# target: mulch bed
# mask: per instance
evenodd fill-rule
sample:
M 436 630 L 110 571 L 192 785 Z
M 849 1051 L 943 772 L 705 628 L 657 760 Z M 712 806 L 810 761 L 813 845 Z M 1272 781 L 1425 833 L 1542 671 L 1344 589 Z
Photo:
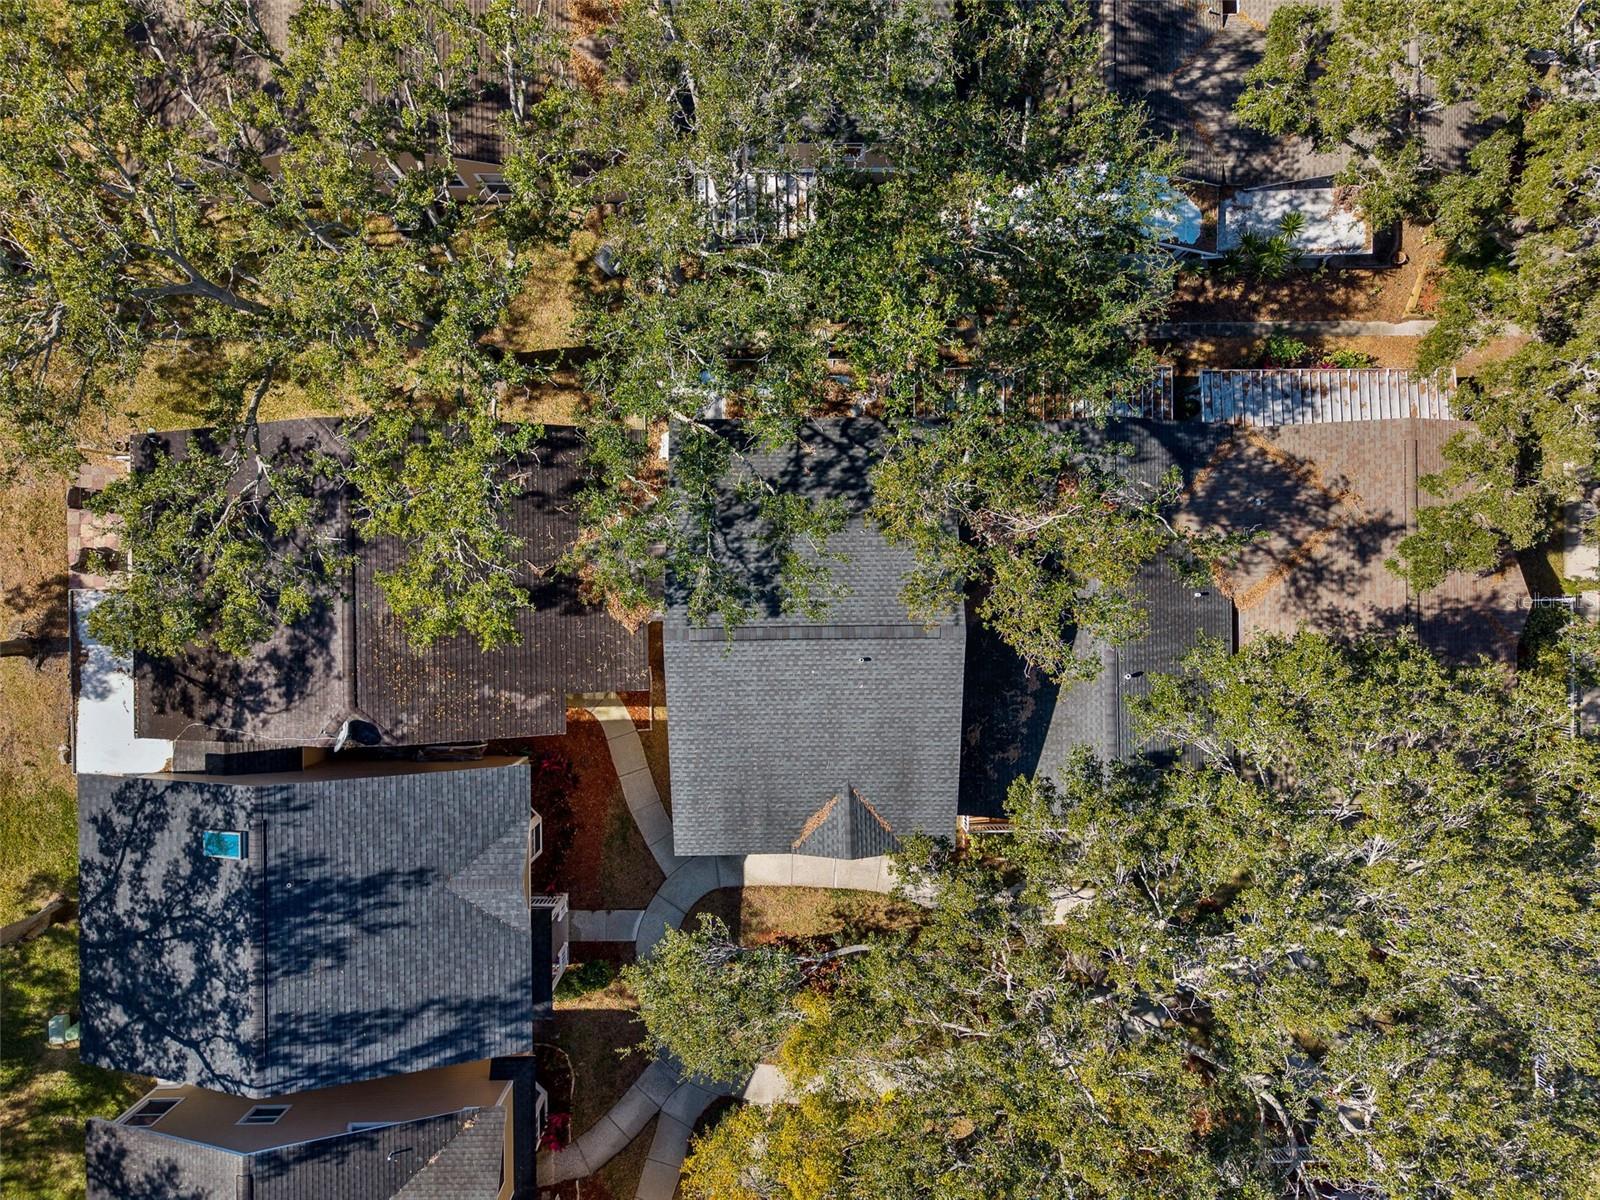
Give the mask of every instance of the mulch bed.
M 528 739 L 517 747 L 531 759 L 534 775 L 532 802 L 544 820 L 544 852 L 533 866 L 533 887 L 539 891 L 567 891 L 571 906 L 578 909 L 645 908 L 664 878 L 643 840 L 624 799 L 602 727 L 585 709 L 570 709 L 566 735 Z

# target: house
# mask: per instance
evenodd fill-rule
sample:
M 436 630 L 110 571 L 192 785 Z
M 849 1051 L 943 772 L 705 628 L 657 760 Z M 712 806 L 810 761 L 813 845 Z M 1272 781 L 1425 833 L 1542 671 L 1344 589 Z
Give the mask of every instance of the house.
M 257 1098 L 529 1051 L 538 1004 L 548 1000 L 553 974 L 548 955 L 535 962 L 533 929 L 551 910 L 531 908 L 526 879 L 532 840 L 529 767 L 521 759 L 485 759 L 474 763 L 349 761 L 342 756 L 301 770 L 228 775 L 83 776 L 79 788 L 83 1059 L 97 1065 Z
M 450 165 L 455 173 L 448 190 L 454 199 L 478 198 L 495 201 L 511 195 L 503 169 L 506 147 L 500 118 L 512 108 L 505 80 L 490 72 L 482 77 L 480 90 L 451 115 L 450 134 L 456 153 Z M 605 51 L 592 34 L 581 29 L 569 0 L 521 0 L 520 7 L 526 15 L 541 14 L 568 44 L 572 63 L 580 70 L 599 70 Z M 300 7 L 300 0 L 259 0 L 254 13 L 271 45 L 280 49 L 288 45 L 290 20 Z M 489 11 L 492 0 L 466 0 L 467 8 L 481 16 Z M 418 164 L 402 155 L 401 167 L 412 169 Z M 275 154 L 265 156 L 270 170 L 277 171 Z
M 252 751 L 213 764 L 240 773 L 79 777 L 81 1059 L 94 1065 L 156 1077 L 157 1087 L 115 1122 L 93 1122 L 88 1139 L 90 1195 L 234 1195 L 235 1177 L 246 1196 L 510 1195 L 503 1183 L 529 1183 L 541 1101 L 528 1054 L 565 957 L 564 897 L 529 897 L 528 866 L 540 843 L 525 759 L 487 759 L 471 763 L 333 759 L 286 770 L 286 750 Z M 423 1191 L 413 1178 L 471 1170 L 473 1188 Z
M 718 500 L 722 565 L 741 574 L 754 591 L 758 610 L 748 622 L 730 631 L 718 622 L 699 628 L 688 621 L 686 578 L 668 576 L 664 650 L 675 851 L 679 854 L 795 854 L 847 859 L 873 858 L 889 852 L 907 832 L 954 833 L 966 627 L 962 611 L 950 611 L 929 625 L 909 618 L 901 593 L 913 554 L 887 542 L 866 517 L 883 428 L 872 420 L 809 421 L 794 444 L 776 452 L 747 446 L 738 421 L 712 422 L 713 429 L 737 445 L 736 463 Z M 772 580 L 777 563 L 746 485 L 756 479 L 812 502 L 839 502 L 848 518 L 829 546 L 834 580 L 848 590 L 819 621 L 782 611 Z
M 470 634 L 443 638 L 423 650 L 413 647 L 378 585 L 379 574 L 404 563 L 404 547 L 391 538 L 362 543 L 355 533 L 351 499 L 337 477 L 321 483 L 310 536 L 349 551 L 355 559 L 353 579 L 316 603 L 308 616 L 282 628 L 246 659 L 198 645 L 171 659 L 139 654 L 133 665 L 134 736 L 144 739 L 238 740 L 280 745 L 330 747 L 353 728 L 369 741 L 400 745 L 470 742 L 563 733 L 570 694 L 649 690 L 647 630 L 629 628 L 580 597 L 576 582 L 553 568 L 578 535 L 577 497 L 584 478 L 577 430 L 547 426 L 545 438 L 509 468 L 524 490 L 510 502 L 506 525 L 523 540 L 525 560 L 517 578 L 533 602 L 514 619 L 520 642 L 485 652 Z M 333 420 L 265 422 L 260 428 L 262 456 L 293 461 L 346 454 L 341 428 Z M 198 429 L 147 435 L 134 449 L 134 470 L 146 468 L 158 454 L 180 457 L 208 435 Z M 255 474 L 252 456 L 240 466 L 240 478 Z
M 1348 151 L 1320 152 L 1304 137 L 1279 138 L 1244 126 L 1235 115 L 1235 106 L 1246 87 L 1248 73 L 1264 56 L 1266 28 L 1274 13 L 1295 0 L 1239 0 L 1231 6 L 1195 0 L 1095 0 L 1102 37 L 1106 83 L 1124 97 L 1145 105 L 1156 133 L 1176 139 L 1184 157 L 1183 175 L 1195 181 L 1224 187 L 1245 188 L 1326 178 L 1336 175 L 1349 161 Z M 1429 156 L 1442 167 L 1460 167 L 1478 132 L 1468 105 L 1457 105 L 1422 113 L 1418 118 Z
M 115 1120 L 90 1120 L 86 1136 L 87 1200 L 127 1200 L 131 1197 L 198 1200 L 506 1200 L 535 1195 L 534 1165 L 545 1100 L 530 1057 L 512 1057 L 438 1068 L 409 1075 L 336 1086 L 276 1097 L 269 1104 L 189 1086 L 160 1083 Z
M 1017 778 L 1054 777 L 1075 749 L 1090 749 L 1103 763 L 1163 752 L 1168 747 L 1140 738 L 1128 701 L 1147 693 L 1153 676 L 1177 673 L 1185 656 L 1205 639 L 1232 650 L 1234 642 L 1233 607 L 1224 591 L 1171 556 L 1163 556 L 1143 566 L 1134 587 L 1147 616 L 1143 634 L 1119 646 L 1080 631 L 1074 641 L 1074 653 L 1099 665 L 1095 678 L 1059 685 L 1026 663 L 992 631 L 975 623 L 968 639 L 961 753 L 960 814 L 968 828 L 1003 819 L 1006 791 Z M 1194 423 L 1122 418 L 1091 435 L 1131 451 L 1122 461 L 1127 478 L 1152 490 L 1174 468 L 1189 483 L 1226 434 Z
M 1216 573 L 1217 584 L 1235 603 L 1241 642 L 1265 633 L 1290 634 L 1304 627 L 1339 636 L 1411 627 L 1427 646 L 1449 659 L 1513 662 L 1530 604 L 1528 587 L 1514 558 L 1483 574 L 1456 573 L 1434 590 L 1419 594 L 1385 565 L 1424 507 L 1438 501 L 1419 485 L 1421 478 L 1442 468 L 1444 443 L 1468 426 L 1453 414 L 1449 380 L 1417 378 L 1407 371 L 1377 369 L 1362 371 L 1207 371 L 1200 377 L 1201 415 L 1229 432 L 1198 472 L 1179 519 L 1188 526 L 1253 536 L 1233 566 Z

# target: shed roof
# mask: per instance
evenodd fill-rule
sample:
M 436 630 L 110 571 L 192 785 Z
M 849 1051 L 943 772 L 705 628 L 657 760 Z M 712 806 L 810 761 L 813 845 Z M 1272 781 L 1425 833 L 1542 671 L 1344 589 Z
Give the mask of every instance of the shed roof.
M 525 457 L 511 465 L 526 489 L 510 502 L 506 525 L 525 542 L 517 578 L 534 602 L 515 616 L 520 642 L 485 653 L 469 634 L 444 637 L 425 649 L 412 648 L 376 582 L 379 573 L 404 562 L 404 548 L 393 538 L 362 544 L 354 537 L 348 500 L 335 480 L 325 488 L 316 532 L 352 547 L 356 566 L 346 594 L 320 600 L 307 618 L 277 631 L 271 640 L 244 659 L 201 645 L 169 660 L 140 655 L 135 662 L 135 732 L 144 737 L 257 740 L 295 745 L 330 745 L 348 718 L 371 721 L 390 744 L 416 744 L 536 736 L 563 732 L 568 694 L 649 688 L 647 632 L 628 628 L 579 596 L 576 581 L 552 568 L 578 535 L 576 500 L 584 479 L 581 442 L 576 429 L 552 426 Z M 330 421 L 269 422 L 261 427 L 264 454 L 346 454 L 337 424 Z M 147 437 L 136 450 L 136 465 L 147 463 L 156 450 L 180 457 L 204 431 L 176 431 Z
M 1409 370 L 1393 368 L 1334 370 L 1314 369 L 1202 370 L 1199 377 L 1201 420 L 1265 426 L 1403 419 L 1408 417 L 1450 420 L 1455 383 L 1453 375 L 1420 376 Z
M 534 959 L 523 877 L 529 821 L 529 774 L 524 760 L 502 760 L 494 765 L 366 763 L 265 776 L 84 777 L 79 789 L 83 1058 L 97 1065 L 189 1083 L 237 1095 L 262 1097 L 530 1050 L 533 1015 Z M 202 837 L 208 830 L 241 833 L 244 856 L 237 860 L 206 855 Z
M 675 845 L 679 854 L 800 853 L 845 858 L 876 857 L 909 831 L 951 832 L 955 818 L 965 621 L 958 611 L 927 627 L 908 618 L 901 592 L 913 554 L 888 542 L 869 521 L 870 473 L 880 454 L 882 427 L 871 420 L 809 422 L 795 444 L 777 452 L 751 450 L 728 480 L 719 508 L 727 565 L 744 572 L 758 592 L 760 612 L 736 631 L 689 626 L 681 580 L 669 579 L 664 640 Z M 810 501 L 839 500 L 849 519 L 828 549 L 845 557 L 833 576 L 849 590 L 820 621 L 782 612 L 773 582 L 776 566 L 753 502 L 736 494 L 737 479 L 749 473 Z M 738 422 L 719 422 L 718 433 L 732 440 L 744 437 Z
M 1419 595 L 1385 565 L 1402 537 L 1415 528 L 1417 510 L 1437 501 L 1418 486 L 1419 478 L 1443 467 L 1443 443 L 1467 426 L 1457 421 L 1406 419 L 1291 424 L 1280 427 L 1235 426 L 1199 474 L 1187 498 L 1181 519 L 1198 527 L 1257 535 L 1232 568 L 1217 573 L 1217 583 L 1235 601 L 1241 640 L 1267 632 L 1290 634 L 1303 627 L 1341 636 L 1376 630 L 1414 628 L 1427 645 L 1449 658 L 1466 661 L 1481 655 L 1513 662 L 1529 605 L 1527 586 L 1514 558 L 1488 574 L 1454 574 L 1440 588 Z
M 1121 760 L 1166 749 L 1136 736 L 1127 701 L 1148 692 L 1153 676 L 1176 673 L 1184 656 L 1205 637 L 1233 647 L 1233 604 L 1217 586 L 1185 579 L 1176 562 L 1165 556 L 1144 565 L 1134 586 L 1148 616 L 1144 634 L 1119 646 L 1083 633 L 1075 637 L 1074 652 L 1099 664 L 1093 680 L 1060 686 L 1032 669 L 991 631 L 976 624 L 968 638 L 961 771 L 961 813 L 972 816 L 1000 817 L 1009 785 L 1018 777 L 1055 776 L 1074 749 L 1087 748 L 1103 761 Z M 1175 467 L 1189 483 L 1226 433 L 1190 423 L 1125 420 L 1110 423 L 1094 436 L 1132 449 L 1122 463 L 1128 477 L 1151 487 Z

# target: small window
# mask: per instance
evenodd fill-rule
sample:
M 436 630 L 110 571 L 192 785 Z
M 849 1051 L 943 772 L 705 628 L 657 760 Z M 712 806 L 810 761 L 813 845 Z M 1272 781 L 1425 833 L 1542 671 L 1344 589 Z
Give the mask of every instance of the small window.
M 467 185 L 459 173 L 452 173 L 447 182 L 446 187 L 451 190 L 461 190 L 465 189 Z
M 203 853 L 209 857 L 236 860 L 242 860 L 245 856 L 245 836 L 243 832 L 229 831 L 205 830 L 202 836 Z
M 181 1097 L 149 1099 L 140 1104 L 121 1122 L 125 1125 L 139 1127 L 153 1126 L 181 1102 Z
M 386 1127 L 395 1123 L 383 1121 L 356 1121 L 347 1123 L 347 1132 L 351 1133 Z
M 236 1124 L 240 1126 L 257 1126 L 276 1125 L 289 1110 L 290 1105 L 258 1105 L 251 1108 Z

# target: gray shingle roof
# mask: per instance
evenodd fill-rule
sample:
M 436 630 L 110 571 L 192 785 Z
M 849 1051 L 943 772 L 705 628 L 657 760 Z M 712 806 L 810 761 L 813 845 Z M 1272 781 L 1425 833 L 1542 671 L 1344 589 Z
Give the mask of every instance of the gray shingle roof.
M 495 1108 L 450 1113 L 248 1154 L 165 1135 L 158 1130 L 94 1119 L 88 1123 L 86 1143 L 87 1200 L 391 1200 L 494 1200 L 501 1186 L 506 1110 Z
M 829 547 L 849 556 L 833 575 L 850 590 L 819 622 L 779 612 L 771 551 L 764 545 L 754 505 L 736 496 L 731 478 L 720 510 L 728 547 L 725 561 L 745 571 L 760 597 L 758 616 L 728 640 L 722 628 L 690 628 L 680 580 L 668 579 L 664 645 L 675 844 L 678 854 L 794 852 L 844 857 L 874 856 L 892 847 L 896 835 L 915 830 L 949 834 L 954 824 L 965 623 L 958 611 L 928 629 L 909 619 L 900 595 L 911 552 L 890 545 L 865 518 L 881 427 L 867 420 L 810 422 L 795 447 L 749 455 L 749 468 L 776 486 L 815 501 L 838 499 L 849 511 L 849 522 Z M 723 422 L 718 431 L 729 439 L 742 436 L 737 422 Z
M 242 659 L 207 647 L 193 647 L 172 659 L 135 655 L 135 718 L 139 736 L 171 739 L 221 737 L 298 745 L 329 743 L 355 703 L 354 624 L 348 601 L 337 594 L 317 601 L 309 617 L 278 630 L 270 640 Z M 336 423 L 326 420 L 270 422 L 260 426 L 261 449 L 267 458 L 343 454 Z M 214 450 L 205 430 L 174 430 L 136 440 L 133 449 L 133 469 L 146 469 L 159 456 L 182 459 L 195 444 Z M 315 492 L 318 511 L 309 528 L 318 536 L 340 544 L 348 539 L 349 511 L 342 487 L 329 485 Z M 253 460 L 241 465 L 237 479 L 255 474 Z
M 990 631 L 976 625 L 969 639 L 963 731 L 961 813 L 974 816 L 1000 817 L 1011 781 L 1039 773 L 1053 776 L 1075 748 L 1089 748 L 1103 761 L 1120 760 L 1166 748 L 1137 738 L 1126 702 L 1147 693 L 1153 676 L 1176 672 L 1184 655 L 1204 637 L 1234 645 L 1232 602 L 1213 584 L 1187 582 L 1165 556 L 1144 566 L 1135 586 L 1147 614 L 1146 633 L 1118 647 L 1081 633 L 1075 640 L 1075 653 L 1100 662 L 1099 673 L 1093 680 L 1061 687 L 1029 667 Z M 1152 486 L 1175 466 L 1189 482 L 1224 433 L 1198 425 L 1118 420 L 1097 437 L 1133 448 L 1122 464 L 1130 478 Z
M 512 847 L 528 833 L 530 784 L 527 765 L 515 763 L 359 775 L 344 768 L 268 777 L 84 777 L 79 784 L 83 1059 L 101 1066 L 192 1083 L 237 1095 L 262 1097 L 530 1050 L 532 1031 L 535 963 L 521 876 L 512 871 Z M 245 857 L 238 862 L 203 855 L 200 835 L 207 830 L 239 831 L 245 835 Z M 399 764 L 363 764 L 373 772 Z
M 574 428 L 546 426 L 545 437 L 510 470 L 520 475 L 525 490 L 511 502 L 506 526 L 524 542 L 518 580 L 533 600 L 515 619 L 521 642 L 485 652 L 470 634 L 443 639 L 423 651 L 413 648 L 376 584 L 378 573 L 403 565 L 404 548 L 391 539 L 360 548 L 356 572 L 355 662 L 359 705 L 393 741 L 403 743 L 510 738 L 564 733 L 568 693 L 649 690 L 648 635 L 644 627 L 631 631 L 600 608 L 582 601 L 575 580 L 553 569 L 578 536 L 577 501 L 584 479 L 581 438 Z
M 228 738 L 294 745 L 331 745 L 347 717 L 374 722 L 388 744 L 419 744 L 538 736 L 565 732 L 566 696 L 579 692 L 648 690 L 649 674 L 647 631 L 628 629 L 601 609 L 581 601 L 575 581 L 550 569 L 577 537 L 576 500 L 584 479 L 581 439 L 574 428 L 546 427 L 546 436 L 513 469 L 526 489 L 511 502 L 506 525 L 524 541 L 524 565 L 517 577 L 534 602 L 514 619 L 521 641 L 486 653 L 467 634 L 442 639 L 423 651 L 411 647 L 376 583 L 379 572 L 402 565 L 404 549 L 392 539 L 358 545 L 352 531 L 348 500 L 334 487 L 326 491 L 320 531 L 354 546 L 356 565 L 351 594 L 322 600 L 310 617 L 282 630 L 245 660 L 202 646 L 173 659 L 135 657 L 135 719 L 138 736 L 203 739 Z M 327 421 L 272 422 L 262 425 L 263 448 L 270 454 L 346 454 L 337 425 Z M 139 446 L 137 462 L 145 462 L 155 445 L 179 456 L 202 431 L 177 431 L 153 436 Z

